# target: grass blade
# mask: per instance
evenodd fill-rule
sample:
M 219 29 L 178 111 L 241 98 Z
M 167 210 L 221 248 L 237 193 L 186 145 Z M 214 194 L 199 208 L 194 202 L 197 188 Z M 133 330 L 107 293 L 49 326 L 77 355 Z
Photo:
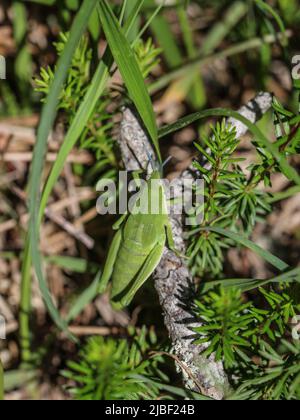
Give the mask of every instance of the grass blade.
M 197 112 L 181 119 L 175 123 L 161 128 L 159 131 L 159 138 L 162 138 L 174 132 L 184 128 L 193 123 L 204 118 L 221 116 L 226 117 L 231 117 L 243 123 L 255 137 L 255 139 L 261 143 L 272 155 L 277 161 L 280 167 L 287 178 L 295 182 L 295 184 L 300 185 L 300 176 L 296 170 L 289 164 L 285 156 L 280 151 L 277 146 L 270 142 L 257 126 L 236 111 L 220 108 L 213 109 Z
M 97 265 L 93 263 L 90 263 L 86 260 L 82 258 L 78 258 L 66 256 L 55 255 L 51 255 L 44 258 L 46 262 L 46 263 L 55 265 L 56 266 L 64 270 L 66 270 L 70 271 L 74 273 L 91 273 L 95 274 L 97 270 Z
M 97 69 L 89 88 L 77 113 L 66 135 L 50 174 L 43 192 L 39 215 L 39 221 L 41 221 L 51 192 L 56 182 L 59 177 L 69 154 L 77 142 L 89 119 L 100 97 L 103 93 L 109 77 L 109 71 L 113 61 L 109 51 L 106 51 L 103 59 L 100 63 Z
M 283 47 L 287 47 L 288 45 L 288 39 L 285 34 L 286 29 L 283 21 L 279 14 L 275 11 L 273 7 L 266 3 L 262 0 L 255 0 L 255 3 L 264 11 L 270 14 L 276 21 L 280 30 L 281 30 L 283 36 L 283 40 L 282 43 Z
M 283 271 L 289 268 L 289 265 L 284 262 L 280 259 L 272 254 L 268 251 L 262 248 L 242 235 L 221 228 L 213 227 L 206 227 L 204 228 L 200 228 L 199 231 L 208 231 L 216 233 L 227 237 L 237 243 L 246 247 L 254 252 L 258 255 L 263 259 L 268 262 L 276 268 L 281 271 Z
M 151 100 L 135 55 L 118 21 L 112 11 L 106 0 L 100 0 L 98 8 L 99 12 L 99 16 L 110 48 L 131 98 L 136 107 L 153 143 L 160 162 L 161 161 L 161 157 L 158 139 L 156 121 Z
M 209 32 L 204 41 L 203 46 L 200 51 L 200 55 L 206 56 L 213 53 L 216 48 L 219 47 L 222 42 L 226 37 L 233 29 L 246 14 L 249 9 L 249 3 L 242 1 L 237 1 L 232 4 L 229 7 L 225 12 L 223 19 L 219 22 L 215 24 Z
M 152 32 L 155 37 L 157 42 L 160 46 L 162 48 L 164 57 L 169 68 L 176 68 L 183 63 L 183 58 L 180 49 L 177 44 L 169 24 L 162 13 L 153 19 L 150 26 Z M 157 3 L 153 0 L 147 0 L 146 6 L 151 6 L 154 10 L 157 6 Z M 146 13 L 147 20 L 151 17 L 151 13 Z
M 205 293 L 214 288 L 221 285 L 225 288 L 235 288 L 239 289 L 243 292 L 247 292 L 257 288 L 265 286 L 269 284 L 288 283 L 300 282 L 300 268 L 296 268 L 273 278 L 264 280 L 254 279 L 224 279 L 205 283 L 201 288 L 201 292 Z
M 70 310 L 66 319 L 68 323 L 75 319 L 90 302 L 97 296 L 102 272 L 100 272 L 102 271 L 98 272 L 94 280 L 90 286 L 78 297 L 75 303 Z
M 98 100 L 105 90 L 109 77 L 109 72 L 114 60 L 108 47 L 94 75 L 90 86 L 65 137 L 64 141 L 53 166 L 44 188 L 40 205 L 39 216 L 39 222 L 41 222 L 50 195 L 56 182 L 60 175 L 69 154 L 77 142 L 86 126 Z M 25 248 L 22 271 L 22 283 L 21 304 L 20 325 L 22 356 L 22 361 L 28 361 L 30 358 L 30 336 L 28 324 L 28 314 L 30 311 L 30 275 L 31 263 L 30 242 L 28 237 Z M 124 25 L 124 31 L 127 36 L 143 4 L 143 1 L 137 3 L 131 10 L 130 16 Z
M 31 171 L 30 184 L 30 198 L 29 202 L 30 220 L 30 225 L 29 230 L 32 261 L 38 278 L 40 287 L 44 300 L 49 312 L 57 326 L 66 331 L 67 325 L 62 319 L 57 309 L 54 304 L 43 273 L 41 255 L 38 247 L 39 241 L 39 215 L 40 189 L 41 179 L 43 171 L 43 164 L 45 155 L 47 148 L 47 141 L 56 116 L 59 97 L 62 88 L 74 53 L 80 39 L 88 24 L 91 15 L 97 3 L 97 0 L 85 0 L 82 5 L 74 21 L 66 47 L 58 63 L 57 71 L 45 104 L 42 110 L 41 119 L 38 130 L 37 137 L 37 142 L 35 147 Z
M 113 63 L 113 57 L 109 48 L 107 48 L 99 65 L 93 77 L 91 84 L 75 117 L 65 137 L 64 142 L 60 149 L 56 160 L 49 176 L 42 196 L 39 216 L 41 221 L 50 195 L 53 188 L 60 175 L 69 154 L 75 145 L 86 126 L 94 110 L 98 100 L 104 92 L 109 78 L 109 73 Z M 125 35 L 129 34 L 131 28 L 142 6 L 143 1 L 139 1 L 131 11 L 131 14 L 124 26 Z

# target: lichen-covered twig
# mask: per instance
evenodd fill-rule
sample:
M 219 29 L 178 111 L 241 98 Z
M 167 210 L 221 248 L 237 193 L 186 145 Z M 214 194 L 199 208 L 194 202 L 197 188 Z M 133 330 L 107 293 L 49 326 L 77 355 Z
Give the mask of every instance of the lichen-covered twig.
M 216 399 L 223 399 L 228 388 L 228 380 L 221 361 L 217 363 L 213 354 L 208 360 L 201 355 L 201 348 L 193 343 L 193 329 L 196 325 L 189 312 L 188 304 L 191 290 L 193 290 L 193 280 L 185 260 L 166 248 L 161 261 L 154 275 L 155 286 L 157 291 L 164 315 L 165 324 L 168 330 L 176 357 L 184 364 L 196 379 L 197 384 L 193 383 L 190 376 L 183 372 L 187 388 L 197 391 L 200 383 L 203 394 Z M 149 166 L 149 155 L 154 156 L 153 149 L 139 121 L 129 108 L 123 108 L 123 119 L 121 123 L 121 132 L 119 141 L 124 165 L 128 171 L 139 169 L 147 170 Z M 254 123 L 260 119 L 270 108 L 272 104 L 272 96 L 268 93 L 260 93 L 255 99 L 251 101 L 239 111 L 244 116 Z M 187 250 L 184 238 L 184 230 L 182 217 L 175 211 L 170 216 L 175 244 L 177 249 L 183 253 Z M 186 170 L 176 181 L 175 195 L 180 194 L 182 189 L 182 179 L 192 176 L 191 170 Z M 236 128 L 237 136 L 240 137 L 247 132 L 247 128 L 238 121 L 232 119 L 227 121 Z
M 261 119 L 264 115 L 272 106 L 273 96 L 269 93 L 264 92 L 260 92 L 254 99 L 250 101 L 238 111 L 242 115 L 246 118 L 253 123 L 255 123 Z M 227 120 L 231 125 L 235 127 L 236 131 L 237 138 L 241 137 L 248 132 L 248 128 L 244 124 L 237 120 L 231 118 Z

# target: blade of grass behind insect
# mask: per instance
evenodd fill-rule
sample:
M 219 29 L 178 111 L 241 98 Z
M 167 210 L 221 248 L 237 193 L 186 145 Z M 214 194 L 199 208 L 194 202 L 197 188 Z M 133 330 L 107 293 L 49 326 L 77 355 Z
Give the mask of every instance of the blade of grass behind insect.
M 204 88 L 200 70 L 200 66 L 189 66 L 186 69 L 186 62 L 181 55 L 180 50 L 175 54 L 177 46 L 176 42 L 167 22 L 163 20 L 163 16 L 160 16 L 151 27 L 158 41 L 163 47 L 164 53 L 168 53 L 166 59 L 168 64 L 171 69 L 175 69 L 174 75 L 179 77 L 170 77 L 172 74 L 164 76 L 151 86 L 151 92 L 158 90 L 160 86 L 164 87 L 168 84 L 163 81 L 176 81 L 185 96 L 189 93 L 189 97 L 195 110 L 201 108 L 206 102 L 206 94 Z M 217 48 L 232 29 L 241 19 L 247 12 L 249 5 L 245 2 L 238 1 L 230 6 L 223 20 L 212 28 L 206 38 L 199 52 L 194 45 L 192 30 L 188 20 L 184 4 L 176 6 L 183 35 L 183 39 L 187 48 L 188 56 L 191 61 L 207 58 Z M 184 67 L 185 71 L 181 71 Z M 182 79 L 182 82 L 178 82 Z
M 161 3 L 159 10 L 158 7 L 153 15 L 147 14 L 147 23 L 146 27 L 150 26 L 151 30 L 155 37 L 158 43 L 162 48 L 163 54 L 167 64 L 170 69 L 180 68 L 185 64 L 185 58 L 178 47 L 176 39 L 170 25 L 162 14 L 157 14 L 165 4 Z M 182 83 L 179 81 L 175 82 L 174 86 L 180 89 L 184 97 L 188 97 L 194 109 L 202 108 L 206 102 L 206 95 L 201 74 L 198 69 L 191 69 L 184 74 Z M 184 3 L 178 2 L 177 6 L 179 13 L 179 18 L 183 16 L 184 22 L 180 19 L 181 28 L 184 36 L 184 40 L 188 47 L 187 51 L 190 58 L 191 46 L 194 47 L 193 42 L 193 36 L 187 17 Z M 146 4 L 155 6 L 155 2 L 153 0 L 149 0 Z M 144 32 L 145 27 L 142 32 Z
M 51 255 L 44 258 L 47 264 L 52 264 L 62 269 L 75 273 L 90 273 L 95 274 L 95 273 L 99 267 L 94 263 L 90 263 L 86 260 L 82 258 L 78 258 L 66 256 L 55 255 Z
M 76 300 L 74 304 L 70 310 L 65 320 L 69 323 L 77 317 L 90 302 L 92 302 L 97 295 L 98 294 L 99 284 L 101 277 L 102 272 L 100 271 L 99 271 L 96 276 L 94 280 L 91 284 Z
M 156 121 L 151 99 L 134 53 L 122 30 L 119 23 L 106 0 L 100 0 L 98 5 L 99 17 L 101 22 L 110 48 L 131 98 L 136 107 L 139 114 L 149 134 L 155 148 L 159 160 L 161 163 L 161 156 L 158 139 Z
M 62 319 L 57 309 L 54 304 L 43 273 L 42 260 L 39 248 L 39 216 L 40 188 L 45 154 L 47 149 L 47 141 L 56 116 L 59 97 L 62 88 L 74 53 L 81 37 L 87 26 L 90 16 L 97 4 L 97 0 L 85 0 L 82 5 L 73 23 L 69 38 L 62 55 L 59 60 L 55 77 L 45 104 L 42 110 L 41 119 L 37 134 L 37 140 L 34 152 L 31 170 L 30 183 L 30 193 L 29 202 L 30 222 L 29 231 L 31 255 L 33 264 L 39 283 L 42 295 L 49 312 L 57 326 L 63 330 L 67 330 L 67 325 Z
M 300 177 L 298 173 L 288 162 L 285 155 L 273 144 L 266 137 L 257 126 L 236 111 L 220 108 L 216 108 L 197 112 L 185 117 L 170 125 L 162 127 L 159 131 L 159 138 L 162 138 L 172 133 L 184 128 L 193 123 L 199 120 L 210 117 L 231 117 L 243 123 L 254 136 L 256 140 L 260 142 L 272 155 L 277 161 L 282 171 L 288 179 L 295 182 L 295 184 L 300 185 Z
M 138 19 L 138 16 L 140 11 L 143 6 L 144 1 L 136 0 L 134 0 L 128 4 L 125 15 L 125 20 L 128 22 L 130 19 L 130 25 L 128 26 L 127 37 L 128 41 L 131 42 L 137 37 L 139 29 L 140 19 Z
M 129 0 L 123 0 L 122 5 L 121 11 L 119 19 L 121 26 L 123 23 L 123 22 L 125 15 L 127 7 L 128 1 Z
M 109 70 L 113 63 L 112 57 L 109 51 L 106 49 L 103 59 L 100 63 L 93 77 L 91 84 L 73 121 L 66 135 L 50 174 L 44 189 L 41 201 L 39 216 L 39 222 L 41 222 L 50 194 L 63 168 L 67 158 L 72 149 L 78 140 L 90 118 L 100 97 L 103 93 L 107 84 L 109 77 Z

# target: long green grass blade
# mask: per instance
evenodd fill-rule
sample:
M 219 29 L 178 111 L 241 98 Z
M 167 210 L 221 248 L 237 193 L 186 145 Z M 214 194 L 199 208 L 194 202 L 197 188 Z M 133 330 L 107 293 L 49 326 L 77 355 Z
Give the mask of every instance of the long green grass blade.
M 189 96 L 193 106 L 196 110 L 203 108 L 207 101 L 207 98 L 203 78 L 200 70 L 195 70 L 194 71 L 188 72 L 186 74 L 180 82 L 180 88 L 185 87 L 186 95 L 189 91 Z M 186 51 L 189 59 L 192 60 L 196 58 L 198 53 L 198 49 L 194 40 L 194 36 L 193 29 L 190 24 L 189 17 L 185 6 L 178 7 L 177 13 L 182 32 Z
M 64 51 L 58 62 L 57 71 L 45 104 L 42 110 L 41 119 L 38 130 L 37 137 L 37 142 L 35 147 L 31 171 L 29 208 L 30 212 L 30 225 L 29 230 L 32 261 L 38 278 L 40 287 L 44 300 L 49 312 L 57 326 L 63 330 L 67 330 L 67 325 L 62 319 L 57 309 L 54 304 L 47 284 L 43 274 L 42 260 L 38 245 L 39 243 L 39 214 L 40 188 L 44 159 L 47 148 L 47 141 L 56 116 L 59 97 L 62 88 L 67 75 L 71 60 L 80 39 L 88 24 L 91 15 L 97 3 L 97 0 L 84 0 L 72 26 L 69 39 L 67 43 Z
M 114 60 L 108 47 L 93 77 L 91 84 L 75 117 L 66 135 L 62 146 L 59 151 L 57 158 L 53 166 L 44 188 L 40 205 L 39 216 L 39 222 L 41 222 L 50 195 L 56 182 L 60 175 L 69 154 L 77 142 L 86 126 L 100 96 L 104 93 L 109 77 L 109 72 Z M 20 324 L 22 356 L 22 361 L 28 361 L 30 358 L 30 335 L 28 325 L 28 314 L 30 310 L 30 275 L 31 263 L 30 242 L 28 238 L 25 248 L 22 271 L 22 284 L 21 303 Z M 127 36 L 143 4 L 143 0 L 135 4 L 130 11 L 130 15 L 124 25 L 124 31 Z
M 268 200 L 269 203 L 276 203 L 276 202 L 285 200 L 295 195 L 300 193 L 300 186 L 294 186 L 283 192 L 274 193 Z
M 300 176 L 296 170 L 289 164 L 284 154 L 282 154 L 277 146 L 270 142 L 266 136 L 261 131 L 258 127 L 236 111 L 220 108 L 213 109 L 197 112 L 179 120 L 175 123 L 161 128 L 159 131 L 159 138 L 162 138 L 174 132 L 184 128 L 193 123 L 199 120 L 210 117 L 216 117 L 220 116 L 225 117 L 231 117 L 243 123 L 255 137 L 256 141 L 259 141 L 273 156 L 277 161 L 283 172 L 287 178 L 293 181 L 298 185 L 300 185 Z
M 104 92 L 109 78 L 109 74 L 113 61 L 113 57 L 109 48 L 107 48 L 100 63 L 94 75 L 89 88 L 77 113 L 65 137 L 64 142 L 60 149 L 56 160 L 49 176 L 43 192 L 40 209 L 40 221 L 42 219 L 49 197 L 54 186 L 60 175 L 69 154 L 76 144 L 87 124 L 94 110 L 98 100 Z M 136 19 L 139 12 L 143 4 L 143 1 L 139 1 L 131 11 L 130 17 L 129 17 L 124 26 L 125 35 L 129 34 L 131 28 L 133 23 Z
M 276 21 L 281 31 L 283 36 L 282 44 L 285 48 L 288 44 L 288 38 L 285 33 L 286 30 L 284 21 L 282 19 L 278 13 L 274 10 L 274 8 L 264 1 L 262 0 L 255 0 L 255 3 L 264 11 L 268 13 L 273 16 L 273 17 Z
M 149 93 L 146 86 L 133 50 L 132 49 L 119 23 L 106 0 L 100 0 L 98 8 L 99 12 L 99 16 L 110 48 L 131 98 L 146 128 L 153 143 L 159 159 L 161 162 L 161 157 L 158 139 L 156 121 L 154 112 Z
M 93 78 L 89 88 L 77 113 L 66 135 L 50 174 L 43 192 L 39 215 L 39 221 L 41 221 L 51 192 L 56 182 L 59 177 L 69 154 L 77 142 L 91 116 L 100 97 L 103 93 L 109 77 L 109 71 L 113 61 L 109 51 L 106 51 L 103 59 L 100 63 Z
M 279 270 L 283 271 L 289 268 L 289 265 L 284 262 L 280 259 L 272 254 L 268 251 L 262 248 L 242 235 L 221 228 L 213 227 L 206 227 L 204 228 L 199 228 L 199 231 L 208 231 L 216 233 L 227 237 L 237 243 L 246 247 L 254 252 L 266 261 L 268 262 Z
M 255 37 L 245 41 L 235 44 L 213 54 L 206 56 L 200 53 L 194 60 L 184 63 L 165 75 L 163 75 L 149 86 L 150 93 L 153 94 L 168 86 L 173 81 L 185 76 L 187 72 L 191 72 L 192 70 L 199 71 L 203 66 L 221 59 L 226 59 L 252 50 L 261 48 L 265 44 L 272 44 L 283 39 L 283 34 L 280 33 L 276 34 L 269 34 L 262 37 Z M 288 38 L 292 37 L 292 32 L 288 29 L 284 35 Z
M 46 262 L 46 263 L 55 265 L 56 267 L 76 273 L 91 273 L 95 274 L 98 268 L 96 264 L 91 264 L 86 260 L 85 259 L 66 256 L 55 255 L 51 255 L 44 258 Z
M 268 284 L 289 283 L 300 282 L 300 268 L 297 268 L 270 279 L 261 280 L 257 279 L 224 279 L 205 283 L 201 288 L 201 292 L 205 293 L 213 289 L 217 286 L 222 286 L 225 288 L 235 288 L 239 289 L 243 292 L 251 291 L 251 290 L 268 285 Z
M 160 14 L 156 18 L 152 20 L 150 27 L 152 32 L 161 48 L 162 48 L 164 57 L 169 68 L 176 68 L 182 64 L 183 60 L 179 46 L 177 44 L 169 24 L 165 18 L 164 15 Z M 147 0 L 146 5 L 156 9 L 157 3 L 153 0 Z M 149 12 L 147 15 L 147 20 L 150 18 L 151 14 Z
M 136 37 L 138 35 L 138 31 L 139 21 L 138 16 L 144 4 L 144 0 L 135 0 L 129 3 L 126 11 L 127 19 L 125 19 L 124 31 L 127 38 L 129 42 L 133 41 Z

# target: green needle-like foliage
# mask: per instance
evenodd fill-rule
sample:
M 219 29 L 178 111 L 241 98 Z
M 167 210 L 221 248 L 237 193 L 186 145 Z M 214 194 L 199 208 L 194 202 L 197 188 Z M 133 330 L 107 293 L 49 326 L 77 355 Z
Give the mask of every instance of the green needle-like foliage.
M 78 46 L 74 54 L 72 61 L 64 87 L 60 95 L 59 109 L 64 110 L 69 118 L 68 120 L 74 116 L 87 90 L 90 79 L 90 72 L 92 60 L 92 50 L 89 46 L 89 40 L 87 36 L 83 36 L 80 41 Z M 40 69 L 40 78 L 35 78 L 36 91 L 40 92 L 47 96 L 50 86 L 53 81 L 56 69 L 53 70 L 49 67 Z M 54 44 L 59 57 L 62 53 L 68 40 L 69 34 L 60 33 L 59 41 Z
M 266 342 L 261 341 L 257 360 L 260 361 L 256 365 L 249 359 L 244 359 L 243 366 L 243 379 L 242 384 L 231 397 L 231 399 L 240 400 L 299 400 L 300 396 L 300 344 L 299 340 L 292 343 L 283 339 L 276 350 Z
M 226 368 L 235 368 L 239 366 L 241 354 L 245 357 L 255 356 L 259 351 L 259 347 L 262 340 L 267 340 L 276 348 L 278 343 L 285 335 L 287 331 L 291 332 L 290 320 L 299 312 L 300 307 L 293 297 L 290 289 L 259 289 L 259 297 L 254 301 L 245 301 L 245 298 L 238 289 L 225 289 L 221 287 L 202 296 L 195 304 L 195 313 L 197 319 L 202 326 L 195 329 L 200 338 L 195 341 L 199 344 L 207 343 L 208 347 L 202 355 L 209 356 L 215 352 L 217 360 L 224 360 Z
M 228 228 L 250 234 L 259 217 L 264 215 L 272 210 L 267 201 L 268 195 L 258 188 L 258 182 L 253 182 L 252 178 L 256 176 L 257 169 L 253 167 L 252 174 L 249 178 L 238 164 L 244 160 L 234 155 L 239 144 L 234 130 L 224 122 L 217 125 L 212 130 L 212 136 L 202 138 L 204 144 L 197 143 L 196 146 L 202 156 L 206 159 L 207 163 L 195 162 L 195 166 L 205 181 L 205 203 L 203 211 L 204 216 L 203 227 L 210 226 Z M 223 250 L 228 248 L 232 244 L 229 239 L 221 240 L 219 234 L 204 232 L 199 234 L 192 230 L 189 236 L 190 245 L 187 254 L 191 257 L 190 261 L 193 271 L 197 274 L 210 273 L 217 275 L 222 272 L 223 264 Z
M 154 350 L 157 346 L 157 340 L 153 330 L 148 334 L 147 330 L 144 326 L 140 332 L 132 330 L 130 339 L 117 339 L 98 337 L 91 338 L 80 352 L 78 362 L 68 362 L 69 370 L 64 372 L 64 376 L 75 382 L 76 387 L 72 387 L 70 391 L 74 398 L 78 400 L 129 400 L 154 399 L 158 397 L 160 389 L 155 386 L 154 381 L 150 383 L 150 380 L 166 378 L 160 371 L 158 365 L 162 360 L 161 356 L 150 357 L 150 350 Z M 146 378 L 138 380 L 137 376 Z

